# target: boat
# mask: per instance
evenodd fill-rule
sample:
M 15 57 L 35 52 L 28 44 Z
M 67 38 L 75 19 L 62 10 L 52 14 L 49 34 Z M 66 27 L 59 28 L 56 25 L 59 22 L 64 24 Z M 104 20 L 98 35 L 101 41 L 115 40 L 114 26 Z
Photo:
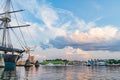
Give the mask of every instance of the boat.
M 38 60 L 35 62 L 35 67 L 39 67 L 40 64 Z
M 13 39 L 15 38 L 11 38 L 10 30 L 12 31 L 15 36 L 16 36 L 15 31 L 14 32 L 15 28 L 18 28 L 18 30 L 22 30 L 19 28 L 24 27 L 31 26 L 27 24 L 23 25 L 18 25 L 20 24 L 13 26 L 11 26 L 10 22 L 12 22 L 12 15 L 13 15 L 17 16 L 15 14 L 19 12 L 23 11 L 25 10 L 15 10 L 13 9 L 13 5 L 10 3 L 13 1 L 9 0 L 5 0 L 6 2 L 6 4 L 5 4 L 3 12 L 0 13 L 0 35 L 1 33 L 0 40 L 1 38 L 0 42 L 1 40 L 0 45 L 0 55 L 2 55 L 3 61 L 4 66 L 15 66 L 17 61 L 20 59 L 25 51 L 25 47 L 22 46 L 22 48 L 15 48 L 11 41 L 15 40 Z M 22 39 L 23 37 L 22 41 L 25 41 L 22 33 L 21 31 Z M 19 39 L 18 41 L 20 43 L 21 43 Z M 2 64 L 1 62 L 0 64 Z
M 30 67 L 34 65 L 33 64 L 32 65 L 29 59 L 27 59 L 24 66 L 26 67 Z

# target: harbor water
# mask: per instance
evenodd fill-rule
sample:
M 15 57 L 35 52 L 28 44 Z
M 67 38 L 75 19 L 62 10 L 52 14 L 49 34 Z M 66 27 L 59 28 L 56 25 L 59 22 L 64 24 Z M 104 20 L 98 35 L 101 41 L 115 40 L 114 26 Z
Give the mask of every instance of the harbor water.
M 12 69 L 10 68 L 11 69 L 4 68 L 0 68 L 0 80 L 120 80 L 120 67 L 116 66 L 117 67 L 113 66 L 41 66 L 37 67 L 31 66 L 33 67 L 17 67 Z

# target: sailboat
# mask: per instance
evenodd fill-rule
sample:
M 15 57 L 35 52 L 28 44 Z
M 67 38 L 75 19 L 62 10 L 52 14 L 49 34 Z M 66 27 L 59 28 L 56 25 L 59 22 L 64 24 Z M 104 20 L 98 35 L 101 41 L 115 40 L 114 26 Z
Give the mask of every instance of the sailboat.
M 1 38 L 0 47 L 0 51 L 1 59 L 2 57 L 5 64 L 5 66 L 15 66 L 16 64 L 16 63 L 23 54 L 25 52 L 25 48 L 20 49 L 16 48 L 15 49 L 11 41 L 15 39 L 11 39 L 10 33 L 10 29 L 11 31 L 15 30 L 15 28 L 21 29 L 19 28 L 22 27 L 31 26 L 29 25 L 19 25 L 11 26 L 10 21 L 11 23 L 12 19 L 11 16 L 15 14 L 16 13 L 23 11 L 24 10 L 16 10 L 12 9 L 13 5 L 12 7 L 11 0 L 6 0 L 6 4 L 4 8 L 4 12 L 2 13 L 0 13 L 0 34 L 1 32 L 0 38 L 1 36 L 0 40 Z M 21 33 L 23 38 L 24 38 L 22 33 Z M 14 31 L 13 33 L 15 33 Z

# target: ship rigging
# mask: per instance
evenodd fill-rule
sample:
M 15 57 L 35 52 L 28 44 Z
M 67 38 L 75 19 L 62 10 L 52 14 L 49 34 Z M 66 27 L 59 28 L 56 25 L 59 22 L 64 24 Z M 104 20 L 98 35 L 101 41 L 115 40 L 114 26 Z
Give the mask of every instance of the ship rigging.
M 24 27 L 31 26 L 27 24 L 23 25 L 19 25 L 18 20 L 15 13 L 21 12 L 25 10 L 14 10 L 12 3 L 12 1 L 10 0 L 6 0 L 6 4 L 3 9 L 4 12 L 0 13 L 0 37 L 1 35 L 0 40 L 1 38 L 0 42 L 1 40 L 0 45 L 0 53 L 4 59 L 5 65 L 9 64 L 10 63 L 16 63 L 17 60 L 21 57 L 22 53 L 26 51 L 27 45 L 27 43 L 26 42 L 23 34 L 21 28 Z M 12 32 L 17 39 L 19 44 L 20 44 L 21 48 L 19 49 L 20 48 L 15 48 L 15 47 L 12 43 L 12 42 L 14 39 L 15 38 L 11 38 L 11 36 L 10 32 Z M 14 15 L 15 21 L 16 19 L 18 25 L 13 26 L 12 27 L 10 23 L 12 22 L 12 15 Z M 21 38 L 18 37 L 16 33 L 15 29 L 18 29 L 21 35 L 22 36 L 22 40 L 20 40 Z M 15 54 L 13 53 L 17 53 L 17 55 Z

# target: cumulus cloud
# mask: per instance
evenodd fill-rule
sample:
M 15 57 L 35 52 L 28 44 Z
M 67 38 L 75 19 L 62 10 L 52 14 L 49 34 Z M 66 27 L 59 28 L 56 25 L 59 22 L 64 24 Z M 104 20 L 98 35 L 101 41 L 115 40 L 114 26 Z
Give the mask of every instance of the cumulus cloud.
M 114 51 L 119 50 L 119 46 L 120 47 L 118 44 L 120 39 L 119 38 L 120 34 L 119 29 L 118 29 L 114 26 L 109 25 L 103 26 L 97 26 L 95 21 L 99 20 L 102 18 L 100 17 L 99 17 L 94 21 L 88 22 L 83 21 L 85 20 L 81 20 L 77 17 L 71 12 L 63 9 L 58 8 L 54 8 L 51 4 L 45 1 L 41 1 L 40 6 L 37 1 L 38 0 L 33 0 L 29 1 L 25 1 L 27 2 L 25 3 L 30 5 L 26 6 L 26 5 L 21 3 L 21 1 L 18 1 L 20 5 L 22 5 L 28 9 L 31 14 L 35 15 L 35 17 L 43 22 L 45 24 L 40 24 L 34 25 L 37 23 L 31 23 L 34 28 L 34 29 L 32 28 L 30 29 L 36 37 L 40 42 L 40 46 L 44 49 L 48 48 L 53 47 L 60 49 L 67 47 L 65 46 L 70 46 L 74 48 L 80 48 L 84 50 L 107 50 Z M 28 6 L 33 4 L 34 2 L 35 6 L 31 7 L 32 6 Z M 42 36 L 42 40 L 41 38 Z M 116 46 L 118 47 L 115 47 Z
M 68 34 L 65 36 L 59 36 L 54 39 L 55 40 L 50 40 L 50 42 L 54 47 L 59 48 L 63 48 L 67 46 L 71 46 L 75 48 L 82 48 L 84 50 L 109 50 L 114 51 L 119 50 L 120 47 L 118 43 L 120 43 L 119 39 L 120 40 L 119 36 L 120 38 L 120 33 L 118 29 L 112 26 L 105 26 L 101 28 L 99 27 L 89 29 L 89 31 L 87 32 L 81 32 L 78 30 L 77 30 L 73 33 L 72 34 Z M 118 47 L 115 47 L 116 46 Z
M 91 58 L 91 57 L 87 52 L 80 49 L 81 48 L 75 49 L 73 48 L 69 46 L 70 47 L 66 47 L 62 49 L 53 48 L 49 48 L 45 49 L 45 50 L 40 48 L 39 51 L 39 55 L 35 56 L 37 57 L 41 57 L 43 59 L 58 59 L 56 58 L 61 59 L 75 60 L 87 60 Z
M 99 43 L 114 40 L 112 39 L 116 39 L 116 38 L 119 34 L 118 33 L 118 29 L 111 26 L 106 26 L 102 28 L 98 27 L 94 28 L 92 28 L 87 32 L 81 32 L 77 30 L 72 34 L 71 34 L 68 36 L 70 40 L 75 42 L 79 44 L 80 43 Z
M 71 59 L 76 60 L 86 60 L 91 59 L 91 55 L 88 55 L 90 54 L 85 51 L 79 48 L 75 49 L 69 46 L 64 48 L 65 50 L 66 58 L 70 60 L 73 60 Z

